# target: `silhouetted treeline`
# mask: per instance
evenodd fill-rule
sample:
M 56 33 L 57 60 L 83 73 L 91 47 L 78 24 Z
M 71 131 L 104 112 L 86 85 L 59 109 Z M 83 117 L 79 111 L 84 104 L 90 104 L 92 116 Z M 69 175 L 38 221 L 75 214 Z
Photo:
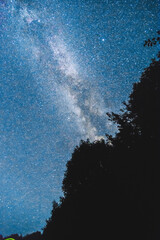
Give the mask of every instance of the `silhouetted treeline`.
M 41 232 L 38 231 L 30 234 L 28 234 L 24 236 L 16 234 L 12 234 L 3 238 L 4 240 L 10 238 L 12 238 L 16 240 L 41 240 L 45 238 L 42 238 L 42 236 Z
M 70 160 L 67 164 L 67 168 L 65 173 L 62 187 L 64 195 L 59 204 L 54 202 L 51 216 L 46 225 L 43 232 L 43 238 L 47 240 L 60 239 L 58 240 L 71 239 L 101 239 L 123 239 L 127 240 L 138 239 L 144 240 L 158 239 L 158 228 L 160 228 L 160 221 L 157 220 L 159 215 L 159 192 L 160 176 L 159 172 L 160 131 L 160 59 L 153 60 L 149 67 L 145 69 L 139 82 L 134 84 L 132 93 L 130 94 L 128 102 L 124 103 L 124 107 L 119 114 L 111 113 L 107 114 L 110 120 L 118 125 L 118 132 L 115 137 L 107 135 L 107 140 L 96 141 L 92 143 L 89 140 L 85 141 L 81 141 L 80 146 L 75 149 Z

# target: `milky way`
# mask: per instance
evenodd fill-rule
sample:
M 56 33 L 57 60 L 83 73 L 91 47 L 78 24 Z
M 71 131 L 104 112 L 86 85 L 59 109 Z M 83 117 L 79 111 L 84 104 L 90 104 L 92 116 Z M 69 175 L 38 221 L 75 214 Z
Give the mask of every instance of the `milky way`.
M 154 37 L 159 27 L 158 13 L 159 9 L 158 0 L 126 0 L 107 0 L 100 1 L 92 0 L 70 1 L 50 0 L 46 1 L 8 0 L 0 0 L 0 7 L 0 65 L 0 102 L 0 184 L 1 188 L 0 203 L 0 231 L 4 236 L 13 233 L 25 234 L 40 230 L 45 226 L 45 221 L 50 215 L 53 200 L 58 200 L 62 195 L 61 186 L 66 163 L 70 158 L 75 146 L 79 144 L 80 140 L 88 138 L 92 141 L 104 138 L 106 133 L 114 134 L 117 128 L 106 118 L 106 112 L 117 111 L 122 107 L 122 102 L 128 99 L 133 83 L 138 80 L 144 68 L 148 66 L 150 59 L 154 57 L 157 51 L 156 46 L 151 49 L 144 48 L 143 44 L 146 39 Z

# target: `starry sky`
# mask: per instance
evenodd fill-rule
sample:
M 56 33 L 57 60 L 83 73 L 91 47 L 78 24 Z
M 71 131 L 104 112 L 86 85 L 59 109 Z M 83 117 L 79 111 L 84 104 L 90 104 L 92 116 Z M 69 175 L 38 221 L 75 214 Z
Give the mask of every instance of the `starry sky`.
M 114 134 L 116 130 L 115 126 L 107 120 L 106 112 L 117 111 L 122 107 L 122 102 L 128 99 L 133 83 L 138 81 L 144 68 L 148 66 L 151 60 L 157 54 L 157 47 L 149 48 L 144 47 L 143 44 L 146 39 L 154 37 L 160 25 L 158 14 L 160 10 L 158 0 L 37 0 L 0 0 L 0 191 L 0 231 L 3 236 L 16 233 L 24 235 L 39 230 L 45 226 L 46 219 L 50 217 L 53 199 L 57 201 L 62 194 L 61 187 L 66 163 L 70 158 L 75 146 L 79 144 L 80 139 L 86 140 L 88 138 L 92 141 L 105 137 L 106 133 Z

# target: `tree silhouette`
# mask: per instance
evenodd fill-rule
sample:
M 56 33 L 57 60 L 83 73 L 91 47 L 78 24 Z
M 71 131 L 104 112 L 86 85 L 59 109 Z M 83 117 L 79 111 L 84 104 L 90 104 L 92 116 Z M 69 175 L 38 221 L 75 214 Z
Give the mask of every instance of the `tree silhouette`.
M 24 236 L 16 234 L 12 234 L 3 238 L 4 240 L 7 239 L 11 238 L 15 240 L 42 240 L 42 236 L 41 232 L 38 231 L 30 234 L 28 234 Z
M 114 169 L 117 169 L 117 174 L 120 183 L 122 183 L 122 177 L 120 174 L 120 169 L 127 169 L 125 179 L 127 179 L 127 194 L 132 196 L 131 203 L 138 201 L 135 208 L 140 210 L 137 213 L 143 224 L 143 236 L 147 239 L 151 239 L 153 238 L 155 223 L 153 219 L 155 216 L 154 210 L 158 212 L 158 201 L 155 206 L 154 194 L 156 194 L 156 199 L 159 199 L 157 190 L 160 182 L 158 171 L 159 167 L 159 158 L 160 136 L 160 63 L 160 59 L 156 60 L 154 59 L 148 68 L 147 67 L 141 77 L 140 82 L 134 84 L 132 93 L 130 95 L 128 103 L 124 103 L 125 107 L 121 112 L 121 114 L 107 114 L 111 120 L 117 123 L 119 131 L 115 138 L 108 136 L 108 137 L 115 147 Z M 117 160 L 117 156 L 124 156 L 119 163 Z
M 64 177 L 63 184 L 62 188 L 64 192 L 64 198 L 61 198 L 61 202 L 58 206 L 55 202 L 54 204 L 51 217 L 47 223 L 47 225 L 44 231 L 44 238 L 51 239 L 52 234 L 55 238 L 57 237 L 60 239 L 66 239 L 67 237 L 79 239 L 85 238 L 86 239 L 91 238 L 96 236 L 98 237 L 103 235 L 105 227 L 104 226 L 103 218 L 106 217 L 105 205 L 110 205 L 113 200 L 111 197 L 113 190 L 108 188 L 107 185 L 112 186 L 108 183 L 111 182 L 111 170 L 109 166 L 110 158 L 111 150 L 112 152 L 111 146 L 107 145 L 104 140 L 98 141 L 92 143 L 88 140 L 86 141 L 81 141 L 80 146 L 76 147 L 72 155 L 72 159 L 67 163 L 67 169 Z M 108 217 L 111 213 L 107 206 L 108 212 Z M 106 193 L 106 187 L 108 192 Z
M 155 37 L 151 39 L 146 40 L 144 44 L 144 46 L 152 47 L 152 46 L 157 44 L 158 42 L 160 45 L 160 37 L 158 36 L 159 37 Z M 157 31 L 157 34 L 160 35 L 160 31 Z
M 96 186 L 96 184 L 103 175 L 106 176 L 107 172 L 109 169 L 109 163 L 110 147 L 106 144 L 104 140 L 98 141 L 91 143 L 88 139 L 85 143 L 85 141 L 81 141 L 80 147 L 76 147 L 73 154 L 72 153 L 72 158 L 67 164 L 67 170 L 64 175 L 63 184 L 62 188 L 65 196 L 73 195 L 75 193 L 85 188 L 91 188 Z

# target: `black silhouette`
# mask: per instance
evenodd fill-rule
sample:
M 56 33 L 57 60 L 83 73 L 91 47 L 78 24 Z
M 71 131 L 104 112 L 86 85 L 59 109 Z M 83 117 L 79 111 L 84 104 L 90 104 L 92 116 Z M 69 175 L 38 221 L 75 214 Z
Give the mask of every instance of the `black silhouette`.
M 43 238 L 42 239 L 42 234 L 38 231 L 30 234 L 25 235 L 27 236 L 17 235 L 19 234 L 13 234 L 9 236 L 4 237 L 3 240 L 10 238 L 12 238 L 16 240 L 42 240 Z
M 152 47 L 152 46 L 157 44 L 158 42 L 160 45 L 160 37 L 158 36 L 159 37 L 155 37 L 151 39 L 146 40 L 144 44 L 144 46 Z M 160 35 L 160 31 L 157 31 L 157 34 Z

